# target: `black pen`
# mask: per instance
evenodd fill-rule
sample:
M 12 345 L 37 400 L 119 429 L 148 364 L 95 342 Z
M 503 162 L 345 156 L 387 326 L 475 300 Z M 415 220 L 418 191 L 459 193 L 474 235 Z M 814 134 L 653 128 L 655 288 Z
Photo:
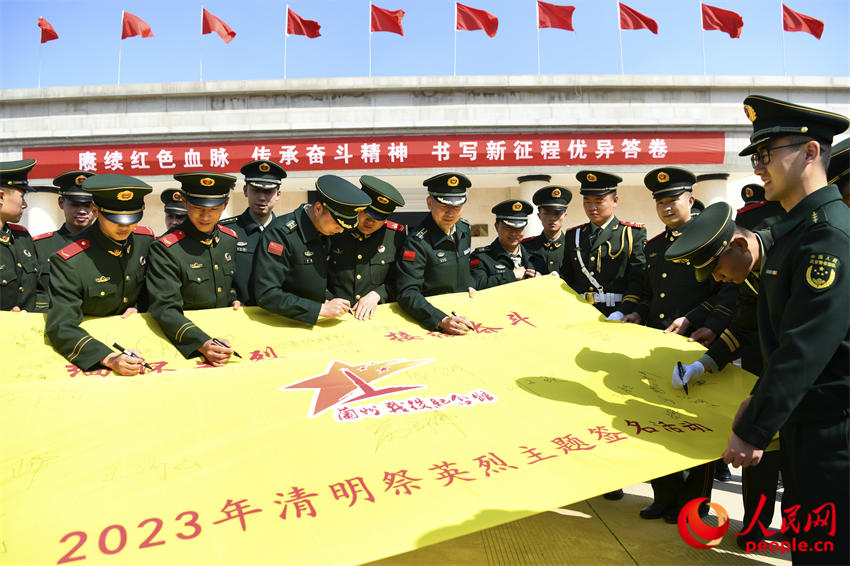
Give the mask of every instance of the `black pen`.
M 113 346 L 116 349 L 121 353 L 129 357 L 140 359 L 142 359 L 142 364 L 146 369 L 153 370 L 154 368 L 143 360 L 143 359 L 129 351 L 125 349 L 117 343 L 114 343 Z
M 461 322 L 461 324 L 462 324 L 472 331 L 475 332 L 475 329 L 471 326 L 468 324 Z M 459 318 L 464 318 L 459 315 L 454 311 L 451 312 L 452 316 Z
M 680 380 L 684 377 L 685 373 L 685 371 L 680 361 L 678 361 L 677 364 Z M 683 386 L 684 392 L 688 395 L 688 384 L 683 382 Z
M 225 344 L 217 338 L 213 338 L 212 341 L 217 344 L 221 346 L 227 348 L 231 348 Z M 242 357 L 239 353 L 234 350 L 233 349 L 233 353 L 237 358 L 242 358 Z

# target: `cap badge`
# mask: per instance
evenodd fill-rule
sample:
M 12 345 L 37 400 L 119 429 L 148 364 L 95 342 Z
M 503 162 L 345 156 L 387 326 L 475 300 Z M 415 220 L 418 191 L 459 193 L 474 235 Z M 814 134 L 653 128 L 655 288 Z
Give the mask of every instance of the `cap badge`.
M 262 162 L 264 163 L 260 163 L 258 167 L 259 171 L 263 172 L 265 173 L 270 171 L 270 166 L 268 163 Z
M 757 116 L 755 111 L 752 106 L 748 105 L 744 105 L 744 110 L 747 117 L 751 122 L 755 121 Z
M 129 190 L 126 190 L 121 192 L 117 194 L 116 198 L 121 201 L 127 201 L 132 199 L 133 197 L 133 192 Z
M 515 202 L 512 206 L 512 210 L 517 212 L 522 210 L 522 203 L 518 202 Z
M 667 183 L 670 179 L 669 174 L 663 171 L 662 171 L 657 174 L 657 178 L 658 182 L 663 183 Z
M 745 195 L 747 198 L 751 198 L 754 196 L 754 192 L 753 191 L 750 187 L 746 187 L 745 190 Z
M 447 181 L 447 185 L 450 187 L 454 187 L 458 186 L 459 182 L 459 179 L 455 176 L 451 176 Z
M 587 181 L 590 182 L 595 182 L 597 181 L 597 177 L 596 175 L 592 173 L 588 173 L 586 176 Z
M 806 133 L 808 131 L 808 127 L 806 126 L 804 126 L 800 128 L 801 133 Z
M 382 196 L 378 196 L 377 199 L 378 202 L 385 205 L 389 203 L 389 200 L 386 198 Z
M 84 175 L 80 175 L 75 178 L 75 183 L 77 186 L 81 186 L 87 177 Z
M 181 196 L 179 192 L 174 192 L 172 195 L 172 200 L 176 201 L 180 201 L 181 200 Z
M 200 180 L 200 184 L 206 187 L 213 186 L 215 182 L 213 178 L 205 177 Z
M 561 190 L 556 188 L 557 189 L 553 189 L 551 195 L 554 198 L 559 198 L 561 195 Z

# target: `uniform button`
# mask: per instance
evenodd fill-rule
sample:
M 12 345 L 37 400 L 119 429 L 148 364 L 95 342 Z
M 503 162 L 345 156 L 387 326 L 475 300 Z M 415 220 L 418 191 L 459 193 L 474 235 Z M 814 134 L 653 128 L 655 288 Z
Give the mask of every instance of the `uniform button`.
M 24 287 L 22 286 L 19 287 L 19 292 L 22 292 L 20 293 L 24 292 Z
M 355 295 L 355 299 L 358 300 L 360 299 L 360 295 Z
M 592 261 L 596 260 L 595 259 L 594 255 L 593 257 L 592 255 L 589 259 Z
M 596 273 L 591 271 L 590 274 L 592 275 L 596 275 L 594 274 Z
M 6 284 L 7 282 L 7 280 L 2 280 L 2 284 Z
M 105 296 L 105 292 L 103 291 L 101 291 L 100 294 L 100 296 Z
M 198 282 L 201 282 L 201 278 L 199 276 L 197 279 Z
M 22 268 L 22 264 L 21 263 L 17 263 L 17 267 L 20 268 Z
M 667 276 L 667 274 L 666 273 L 662 273 L 662 278 L 666 278 Z
M 216 263 L 216 265 L 214 265 L 214 269 L 217 270 L 219 269 L 219 267 Z
M 126 275 L 125 278 L 125 280 L 129 281 L 130 280 L 130 276 L 128 275 Z
M 127 303 L 128 302 L 128 298 L 124 297 L 122 300 L 123 303 Z
M 665 318 L 665 316 L 662 312 L 662 314 L 659 314 L 659 318 L 661 319 Z
M 553 261 L 549 261 L 549 263 L 551 266 L 554 262 Z
M 359 274 L 357 274 L 356 277 L 356 279 L 359 279 L 357 280 L 361 279 L 362 276 Z
M 660 298 L 664 298 L 665 297 L 665 293 L 661 292 L 663 293 L 660 293 Z
M 221 287 L 217 287 L 217 290 L 216 288 L 217 293 L 221 293 L 222 292 L 222 288 Z
M 358 254 L 357 257 L 358 261 L 360 259 L 362 259 L 362 254 Z

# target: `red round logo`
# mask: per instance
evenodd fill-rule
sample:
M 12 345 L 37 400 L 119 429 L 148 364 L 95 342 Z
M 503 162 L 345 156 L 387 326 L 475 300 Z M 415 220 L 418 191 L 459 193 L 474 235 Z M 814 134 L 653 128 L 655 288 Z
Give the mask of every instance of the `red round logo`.
M 721 505 L 710 502 L 706 503 L 717 513 L 718 526 L 714 527 L 706 524 L 699 515 L 700 504 L 709 500 L 705 498 L 696 498 L 684 505 L 679 514 L 677 523 L 679 534 L 686 543 L 695 548 L 706 549 L 714 547 L 718 545 L 730 527 L 727 511 Z M 697 538 L 705 540 L 701 542 Z

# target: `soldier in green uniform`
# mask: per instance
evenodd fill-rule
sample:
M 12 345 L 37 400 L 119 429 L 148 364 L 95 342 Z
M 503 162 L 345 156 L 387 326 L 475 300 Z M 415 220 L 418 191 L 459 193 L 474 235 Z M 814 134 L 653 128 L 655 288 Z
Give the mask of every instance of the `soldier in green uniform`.
M 327 287 L 331 296 L 347 299 L 353 305 L 352 310 L 357 320 L 371 319 L 378 304 L 396 301 L 396 252 L 402 247 L 406 234 L 406 226 L 386 220 L 395 209 L 405 204 L 403 197 L 396 188 L 389 183 L 374 177 L 365 175 L 360 178 L 362 189 L 371 199 L 371 204 L 359 213 L 357 227 L 331 237 Z
M 523 232 L 527 222 L 527 218 L 533 211 L 533 206 L 526 201 L 509 199 L 494 206 L 490 211 L 496 215 L 495 227 L 498 237 L 489 245 L 477 248 L 473 253 L 470 264 L 474 287 L 479 290 L 533 277 L 538 275 L 531 262 L 531 254 L 522 243 Z
M 620 221 L 613 212 L 618 203 L 617 186 L 623 180 L 619 176 L 597 171 L 580 171 L 575 175 L 581 186 L 580 192 L 583 196 L 583 207 L 591 222 L 568 229 L 565 237 L 566 252 L 560 275 L 573 289 L 607 316 L 619 312 L 622 302 L 636 302 L 642 284 L 645 265 L 644 247 L 646 239 L 646 230 L 643 225 Z M 617 313 L 612 320 L 618 320 L 622 313 Z
M 286 172 L 278 163 L 265 160 L 256 160 L 246 164 L 240 170 L 245 179 L 244 193 L 248 200 L 248 207 L 241 215 L 220 221 L 222 225 L 232 229 L 237 234 L 236 271 L 234 282 L 238 294 L 244 305 L 253 306 L 257 304 L 253 291 L 253 268 L 255 252 L 260 240 L 262 233 L 275 217 L 273 209 L 280 196 L 281 180 L 286 177 Z
M 154 242 L 151 246 L 147 287 L 151 300 L 150 312 L 166 336 L 186 359 L 201 354 L 212 366 L 223 366 L 233 353 L 228 340 L 211 337 L 187 318 L 184 311 L 232 306 L 236 309 L 241 305 L 233 281 L 235 271 L 236 233 L 218 223 L 237 178 L 229 175 L 201 171 L 175 174 L 174 178 L 181 183 L 181 195 L 187 210 L 187 219 Z
M 850 138 L 847 138 L 833 146 L 829 166 L 827 172 L 828 182 L 837 186 L 844 202 L 848 206 L 850 206 Z
M 544 229 L 538 236 L 525 239 L 523 243 L 531 254 L 531 262 L 536 272 L 543 275 L 559 271 L 564 261 L 565 239 L 562 229 L 566 216 L 567 206 L 572 198 L 572 193 L 565 187 L 554 185 L 550 185 L 537 190 L 532 197 L 532 201 L 538 208 L 538 216 Z
M 684 372 L 680 374 L 678 366 L 672 369 L 672 386 L 680 389 L 688 383 L 698 382 L 705 372 L 714 373 L 721 371 L 727 364 L 740 357 L 741 367 L 757 376 L 761 375 L 763 363 L 758 344 L 758 332 L 756 313 L 760 275 L 766 252 L 772 247 L 773 239 L 769 229 L 753 232 L 731 221 L 732 211 L 728 204 L 720 202 L 707 207 L 703 217 L 688 224 L 683 235 L 666 250 L 665 257 L 670 261 L 701 266 L 693 270 L 697 280 L 705 280 L 711 275 L 715 280 L 739 284 L 739 292 L 733 320 L 696 362 L 682 365 Z M 778 451 L 765 452 L 759 466 L 745 468 L 742 473 L 742 491 L 745 527 L 751 525 L 754 517 L 758 513 L 757 521 L 766 526 L 773 520 L 775 498 L 779 479 L 780 456 Z M 746 549 L 747 543 L 757 543 L 765 537 L 761 529 L 756 528 L 735 538 L 739 546 Z M 764 503 L 758 508 L 763 495 Z
M 449 315 L 431 305 L 425 297 L 467 290 L 472 297 L 474 290 L 470 269 L 471 236 L 469 223 L 460 216 L 467 197 L 466 190 L 472 185 L 468 178 L 458 173 L 449 172 L 436 175 L 422 182 L 429 192 L 426 201 L 430 214 L 413 230 L 409 233 L 397 262 L 398 274 L 398 302 L 402 309 L 428 330 L 439 330 L 448 334 L 461 335 L 467 333 L 470 328 L 470 321 L 463 316 Z
M 691 220 L 691 211 L 694 201 L 692 187 L 697 178 L 689 171 L 674 167 L 662 167 L 650 171 L 644 178 L 644 184 L 652 192 L 658 217 L 666 226 L 664 231 L 648 241 L 644 249 L 647 258 L 643 284 L 636 302 L 629 301 L 622 304 L 623 321 L 642 324 L 664 331 L 672 321 L 701 304 L 708 306 L 699 310 L 703 317 L 693 327 L 717 336 L 729 325 L 737 295 L 736 285 L 708 280 L 697 281 L 689 265 L 665 261 L 665 252 L 680 236 Z M 651 480 L 654 497 L 653 503 L 639 512 L 643 519 L 664 518 L 666 522 L 676 523 L 681 507 L 690 500 L 699 497 L 710 498 L 713 480 L 713 462 Z
M 165 222 L 166 232 L 176 227 L 186 220 L 187 212 L 180 194 L 182 192 L 178 189 L 165 189 L 161 194 L 160 198 L 164 206 Z
M 53 347 L 69 361 L 86 372 L 105 366 L 120 375 L 137 375 L 142 363 L 141 353 L 133 350 L 135 357 L 118 352 L 94 338 L 79 326 L 85 316 L 106 316 L 121 315 L 123 319 L 146 308 L 145 278 L 149 248 L 154 239 L 153 231 L 138 224 L 144 213 L 144 196 L 152 191 L 150 186 L 135 178 L 114 173 L 88 177 L 81 186 L 93 199 L 97 219 L 74 240 L 51 256 L 50 294 L 51 308 L 47 313 L 45 332 Z
M 319 199 L 312 204 L 305 204 L 291 212 L 276 218 L 263 232 L 256 254 L 254 268 L 254 290 L 258 305 L 269 311 L 291 319 L 315 325 L 320 316 L 330 318 L 342 316 L 350 310 L 350 301 L 342 297 L 330 297 L 326 290 L 330 249 L 330 236 L 357 227 L 359 213 L 372 203 L 371 198 L 359 188 L 342 178 L 334 175 L 322 175 L 315 183 Z
M 752 231 L 763 225 L 770 225 L 785 214 L 784 209 L 776 202 L 766 201 L 764 198 L 764 190 L 762 186 L 756 183 L 752 183 L 744 186 L 741 191 L 742 200 L 744 200 L 745 206 L 737 210 L 735 218 L 735 223 L 740 226 Z
M 48 292 L 49 288 L 49 272 L 50 258 L 55 252 L 69 244 L 86 228 L 91 225 L 95 217 L 91 194 L 82 189 L 83 182 L 94 173 L 84 171 L 71 171 L 62 174 L 53 179 L 53 183 L 59 190 L 58 204 L 64 215 L 65 221 L 61 227 L 57 230 L 38 235 L 33 238 L 41 269 L 40 284 L 41 291 L 36 301 L 45 308 L 49 308 Z
M 27 175 L 36 162 L 33 158 L 9 162 L 0 162 L 0 310 L 14 312 L 43 310 L 44 305 L 36 306 L 40 270 L 38 258 L 32 238 L 26 228 L 16 224 L 21 218 L 26 205 L 25 192 L 34 190 L 28 184 Z
M 758 325 L 765 366 L 755 392 L 741 404 L 723 459 L 735 467 L 757 465 L 773 435 L 780 429 L 785 508 L 799 505 L 798 517 L 805 517 L 828 505 L 835 520 L 835 538 L 828 537 L 828 528 L 796 532 L 797 541 L 811 546 L 828 540 L 833 543 L 833 551 L 807 553 L 792 549 L 792 562 L 814 561 L 837 564 L 850 564 L 850 441 L 850 271 L 850 213 L 835 185 L 828 185 L 826 173 L 832 136 L 846 130 L 850 122 L 845 116 L 755 94 L 744 99 L 744 110 L 754 126 L 750 144 L 739 154 L 751 156 L 755 174 L 762 178 L 767 199 L 780 202 L 787 216 L 770 227 L 775 242 L 768 252 L 762 269 L 758 306 Z

